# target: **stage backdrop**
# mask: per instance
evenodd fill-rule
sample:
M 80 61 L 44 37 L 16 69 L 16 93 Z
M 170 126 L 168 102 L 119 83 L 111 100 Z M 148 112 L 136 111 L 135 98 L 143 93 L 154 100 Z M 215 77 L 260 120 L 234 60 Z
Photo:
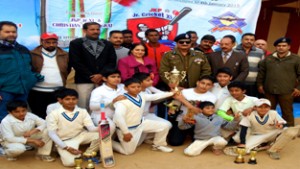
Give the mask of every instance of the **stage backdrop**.
M 82 24 L 89 21 L 99 22 L 102 26 L 101 33 L 101 38 L 108 38 L 109 31 L 116 30 L 131 29 L 134 33 L 134 41 L 145 40 L 144 31 L 149 28 L 154 28 L 159 31 L 165 43 L 170 43 L 169 40 L 173 40 L 176 35 L 191 30 L 196 31 L 200 37 L 206 34 L 213 34 L 218 40 L 226 34 L 234 34 L 239 41 L 242 34 L 248 32 L 255 32 L 256 24 L 261 4 L 261 0 L 209 0 L 119 0 L 52 0 L 46 2 L 46 13 L 47 31 L 56 33 L 61 37 L 60 45 L 66 47 L 68 46 L 70 40 L 79 37 L 83 36 L 81 29 Z
M 26 46 L 30 49 L 32 49 L 38 45 L 39 45 L 40 25 L 40 0 L 1 0 L 0 3 L 0 21 L 11 21 L 17 24 L 18 26 L 18 37 L 17 41 L 21 44 L 25 45 Z

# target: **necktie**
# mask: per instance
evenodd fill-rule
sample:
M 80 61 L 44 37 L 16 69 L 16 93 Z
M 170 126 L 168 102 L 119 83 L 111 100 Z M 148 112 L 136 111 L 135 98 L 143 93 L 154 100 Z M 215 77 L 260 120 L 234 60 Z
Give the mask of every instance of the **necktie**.
M 228 54 L 226 53 L 224 53 L 223 58 L 223 63 L 226 63 Z

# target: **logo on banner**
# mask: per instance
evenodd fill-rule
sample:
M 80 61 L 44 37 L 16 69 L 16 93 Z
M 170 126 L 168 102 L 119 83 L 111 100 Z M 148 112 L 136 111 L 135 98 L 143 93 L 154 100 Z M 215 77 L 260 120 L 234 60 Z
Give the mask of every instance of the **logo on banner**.
M 145 41 L 147 40 L 145 36 L 145 31 L 148 29 L 156 29 L 159 33 L 161 37 L 162 40 L 166 40 L 170 39 L 172 40 L 176 37 L 178 29 L 178 21 L 188 14 L 192 9 L 188 7 L 184 7 L 181 11 L 174 11 L 173 10 L 172 15 L 168 9 L 164 11 L 160 8 L 157 9 L 153 8 L 148 12 L 138 13 L 136 13 L 132 16 L 136 18 L 127 19 L 127 28 L 131 30 L 132 30 L 134 37 L 133 35 L 133 40 L 134 42 Z
M 231 12 L 227 12 L 217 17 L 212 17 L 214 18 L 208 21 L 215 26 L 215 27 L 211 29 L 211 33 L 212 32 L 220 31 L 229 30 L 233 32 L 239 32 L 241 35 L 243 32 L 241 28 L 247 25 L 245 21 L 245 18 L 240 18 L 236 16 L 236 15 Z

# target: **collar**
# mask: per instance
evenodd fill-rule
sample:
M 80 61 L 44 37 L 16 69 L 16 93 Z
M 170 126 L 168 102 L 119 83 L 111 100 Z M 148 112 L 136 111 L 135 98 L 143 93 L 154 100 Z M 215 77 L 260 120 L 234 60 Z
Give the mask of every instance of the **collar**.
M 28 111 L 23 121 L 18 119 L 12 115 L 10 114 L 7 115 L 10 116 L 10 117 L 12 121 L 13 122 L 17 122 L 18 123 L 26 121 L 27 117 L 28 119 L 28 113 L 29 113 Z
M 271 55 L 277 58 L 279 58 L 277 54 L 277 52 L 275 52 Z M 282 58 L 285 58 L 291 55 L 291 54 L 290 50 L 287 55 L 284 57 Z
M 231 51 L 227 53 L 227 57 L 230 57 L 232 55 L 233 51 L 232 49 Z M 222 52 L 222 56 L 224 56 L 225 52 L 222 51 L 221 54 Z
M 50 52 L 43 48 L 42 49 L 42 55 L 46 56 L 50 58 L 51 58 L 55 57 L 57 53 L 57 49 L 53 50 L 55 51 Z
M 238 50 L 242 50 L 245 51 L 242 45 L 243 44 L 240 44 L 236 46 L 237 51 Z M 253 45 L 250 50 L 251 51 L 255 51 L 258 49 Z
M 10 47 L 14 47 L 12 48 L 16 47 L 17 43 L 16 41 L 12 43 L 5 40 L 0 40 L 0 44 L 2 44 L 3 46 Z
M 214 83 L 214 87 L 222 89 L 227 89 L 227 85 L 223 87 L 221 87 L 219 83 L 215 82 L 217 83 Z
M 117 85 L 117 89 L 114 89 L 106 85 L 106 83 L 103 83 L 103 87 L 108 91 L 120 91 L 121 89 L 121 85 L 119 84 Z
M 148 43 L 145 44 L 148 45 L 150 47 L 154 47 L 159 48 L 160 47 L 160 43 L 156 43 L 158 44 L 154 46 L 152 44 L 148 42 Z
M 245 96 L 243 100 L 239 101 L 232 97 L 233 99 L 233 103 L 238 103 L 239 102 L 243 103 L 247 103 L 248 97 L 248 96 L 244 94 L 244 96 Z

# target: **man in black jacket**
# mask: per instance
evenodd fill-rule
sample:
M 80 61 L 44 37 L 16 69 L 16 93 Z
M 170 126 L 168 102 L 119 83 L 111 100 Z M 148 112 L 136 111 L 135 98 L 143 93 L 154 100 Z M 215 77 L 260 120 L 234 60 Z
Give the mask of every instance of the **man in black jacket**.
M 75 69 L 75 82 L 77 90 L 79 94 L 79 100 L 78 105 L 83 108 L 88 108 L 89 99 L 91 91 L 98 85 L 102 84 L 102 72 L 108 69 L 115 69 L 116 65 L 116 55 L 115 50 L 112 44 L 105 40 L 99 38 L 101 25 L 95 22 L 89 22 L 84 24 L 83 25 L 83 32 L 85 33 L 85 37 L 76 39 L 70 42 L 69 51 L 70 62 L 71 66 Z

